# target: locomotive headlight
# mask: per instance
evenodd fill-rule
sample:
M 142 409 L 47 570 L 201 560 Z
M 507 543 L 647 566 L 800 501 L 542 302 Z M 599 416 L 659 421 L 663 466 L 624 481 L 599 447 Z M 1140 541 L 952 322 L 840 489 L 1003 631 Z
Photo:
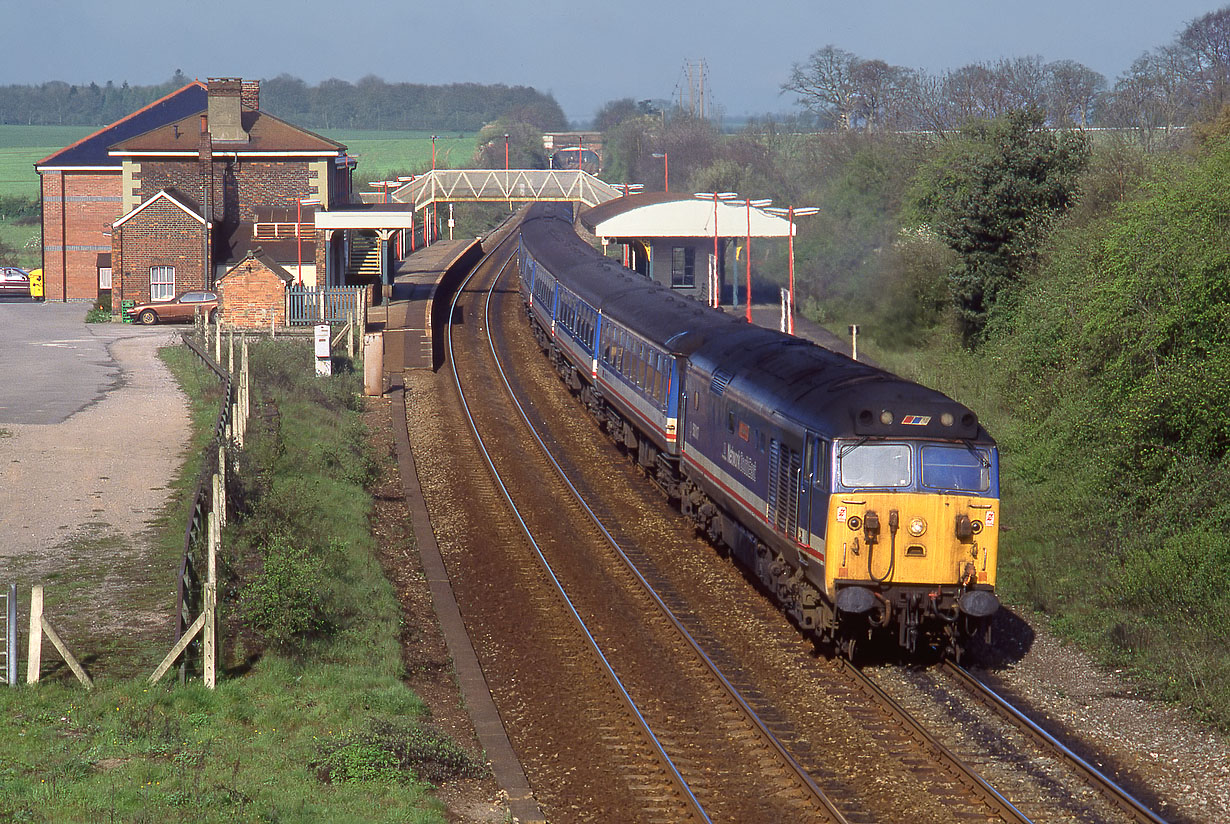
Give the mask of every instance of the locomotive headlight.
M 880 423 L 886 426 L 892 425 L 894 418 L 892 412 L 888 410 L 883 410 L 880 415 Z
M 926 521 L 920 517 L 915 517 L 910 522 L 908 529 L 909 534 L 913 537 L 917 538 L 922 536 L 926 532 L 927 526 Z
M 942 425 L 947 427 L 953 425 L 955 421 L 953 416 L 951 412 L 946 412 L 941 415 L 940 421 Z

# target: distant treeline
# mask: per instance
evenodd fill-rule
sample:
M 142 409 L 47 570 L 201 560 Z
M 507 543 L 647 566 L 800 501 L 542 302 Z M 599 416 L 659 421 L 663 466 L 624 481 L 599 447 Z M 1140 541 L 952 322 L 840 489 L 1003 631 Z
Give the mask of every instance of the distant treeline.
M 261 109 L 298 125 L 318 129 L 357 129 L 475 131 L 498 118 L 531 124 L 546 131 L 566 129 L 567 121 L 555 98 L 526 86 L 484 85 L 473 83 L 438 85 L 391 83 L 370 75 L 354 83 L 333 78 L 311 87 L 299 78 L 284 74 L 261 82 Z M 167 83 L 145 86 L 106 84 L 73 85 L 58 80 L 35 85 L 0 85 L 0 123 L 40 125 L 104 125 L 117 120 L 191 81 L 178 71 Z

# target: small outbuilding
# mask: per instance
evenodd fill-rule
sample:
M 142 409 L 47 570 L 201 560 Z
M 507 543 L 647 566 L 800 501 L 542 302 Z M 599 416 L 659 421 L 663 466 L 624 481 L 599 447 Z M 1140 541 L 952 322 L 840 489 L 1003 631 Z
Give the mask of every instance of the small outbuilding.
M 294 281 L 294 275 L 267 255 L 259 247 L 248 252 L 244 258 L 225 272 L 218 281 L 219 304 L 224 325 L 235 330 L 269 330 L 271 326 L 282 327 L 286 325 L 286 290 Z

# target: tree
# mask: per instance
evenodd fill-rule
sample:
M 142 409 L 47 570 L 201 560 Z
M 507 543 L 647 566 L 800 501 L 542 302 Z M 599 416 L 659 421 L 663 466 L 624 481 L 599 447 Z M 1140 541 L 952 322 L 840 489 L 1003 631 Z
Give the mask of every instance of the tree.
M 642 114 L 636 102 L 631 97 L 609 101 L 602 106 L 594 116 L 593 128 L 598 131 L 605 131 L 614 127 L 625 121 L 638 116 Z
M 1061 127 L 1074 124 L 1083 128 L 1087 127 L 1099 97 L 1108 83 L 1103 75 L 1076 61 L 1063 60 L 1050 63 L 1045 68 L 1047 75 L 1047 107 L 1051 123 Z
M 1085 136 L 1071 132 L 1055 133 L 1042 129 L 1044 116 L 1039 108 L 1014 111 L 990 121 L 974 121 L 964 127 L 959 138 L 946 144 L 936 158 L 921 169 L 911 194 L 912 208 L 918 221 L 926 224 L 959 256 L 949 272 L 949 281 L 967 343 L 979 342 L 989 321 L 997 314 L 1009 313 L 1025 272 L 1033 263 L 1054 218 L 1074 203 L 1078 176 L 1088 160 L 1089 150 Z
M 475 164 L 479 168 L 503 169 L 505 165 L 505 135 L 507 135 L 508 163 L 510 169 L 544 169 L 548 164 L 542 138 L 542 130 L 532 124 L 501 119 L 485 126 L 479 133 Z
M 1190 22 L 1178 38 L 1177 43 L 1191 56 L 1190 75 L 1193 83 L 1199 87 L 1203 99 L 1213 107 L 1220 107 L 1230 95 L 1230 6 L 1204 15 Z
M 911 125 L 910 105 L 914 99 L 913 86 L 918 82 L 917 73 L 908 69 L 890 65 L 881 60 L 864 60 L 848 52 L 830 45 L 814 52 L 806 63 L 793 65 L 790 79 L 782 86 L 782 90 L 797 93 L 801 105 L 826 120 L 831 120 L 840 131 L 859 128 L 871 131 Z
M 782 87 L 783 91 L 793 92 L 798 95 L 803 106 L 816 114 L 831 117 L 840 130 L 850 129 L 853 125 L 856 102 L 856 86 L 854 78 L 854 67 L 860 61 L 856 56 L 832 45 L 828 45 L 814 52 L 804 64 L 793 64 L 790 78 Z

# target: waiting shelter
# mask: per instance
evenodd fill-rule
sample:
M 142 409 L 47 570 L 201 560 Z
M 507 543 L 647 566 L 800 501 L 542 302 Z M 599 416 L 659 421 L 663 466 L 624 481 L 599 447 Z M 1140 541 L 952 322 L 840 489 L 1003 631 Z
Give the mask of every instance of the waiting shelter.
M 623 264 L 663 285 L 712 305 L 738 303 L 741 291 L 746 296 L 737 271 L 726 275 L 726 251 L 733 242 L 743 246 L 749 238 L 787 238 L 794 232 L 791 223 L 742 200 L 681 196 L 663 192 L 624 196 L 595 206 L 580 215 L 580 223 L 606 246 L 613 242 L 624 246 Z

